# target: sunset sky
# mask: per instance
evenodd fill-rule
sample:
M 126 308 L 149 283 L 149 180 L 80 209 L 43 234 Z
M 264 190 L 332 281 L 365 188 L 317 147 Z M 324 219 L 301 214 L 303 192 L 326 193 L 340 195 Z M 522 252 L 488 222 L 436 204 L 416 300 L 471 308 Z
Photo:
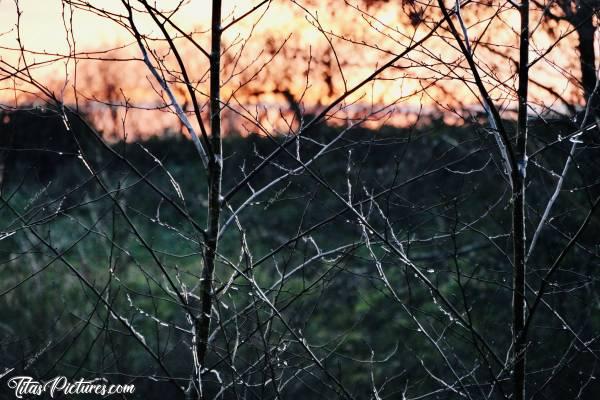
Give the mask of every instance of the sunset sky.
M 388 2 L 368 8 L 362 2 L 324 1 L 291 1 L 275 0 L 225 32 L 223 45 L 228 48 L 224 55 L 223 90 L 231 102 L 249 105 L 286 105 L 280 91 L 288 90 L 300 99 L 306 108 L 325 104 L 367 76 L 376 68 L 426 33 L 440 15 L 433 6 L 426 9 L 423 23 L 411 26 L 410 7 Z M 49 87 L 62 93 L 66 102 L 73 102 L 76 94 L 92 103 L 122 102 L 124 94 L 130 103 L 149 108 L 165 103 L 155 92 L 150 73 L 139 60 L 140 52 L 130 32 L 115 22 L 82 9 L 65 6 L 58 0 L 20 0 L 21 17 L 19 30 L 27 64 L 54 60 L 32 70 L 34 77 Z M 472 90 L 460 80 L 462 71 L 446 66 L 459 61 L 459 56 L 446 31 L 442 31 L 381 75 L 381 80 L 367 86 L 347 101 L 348 110 L 362 107 L 387 106 L 400 110 L 410 110 L 478 105 Z M 579 90 L 572 84 L 578 73 L 572 35 L 548 52 L 545 60 L 534 67 L 532 76 L 573 102 L 578 102 Z M 493 18 L 486 9 L 467 9 L 464 13 L 471 40 L 481 37 L 482 42 L 492 43 L 497 51 L 511 54 L 518 24 L 516 14 L 508 9 Z M 486 81 L 501 106 L 509 107 L 511 103 L 510 87 L 515 86 L 514 64 L 482 47 L 477 53 L 479 65 L 487 75 Z M 209 41 L 210 4 L 203 1 L 185 1 L 171 19 L 207 49 Z M 22 67 L 17 39 L 17 12 L 14 0 L 0 0 L 0 55 L 4 63 Z M 206 87 L 207 59 L 183 39 L 176 39 L 198 88 Z M 68 22 L 71 16 L 76 52 L 105 51 L 125 45 L 120 51 L 94 54 L 94 58 L 119 58 L 126 61 L 83 60 L 88 56 L 80 55 L 75 76 L 75 59 L 55 56 L 70 54 L 70 39 L 63 21 L 63 12 Z M 224 24 L 247 11 L 260 1 L 225 1 L 224 6 Z M 542 53 L 554 43 L 544 29 L 537 29 L 534 34 L 531 59 Z M 136 13 L 135 22 L 142 33 L 154 39 L 162 37 L 160 31 L 148 16 Z M 164 65 L 174 72 L 176 65 L 163 40 L 151 40 L 149 46 L 164 58 Z M 559 102 L 532 84 L 532 99 L 538 106 L 559 107 Z M 119 0 L 90 1 L 90 3 L 107 11 L 125 15 L 125 9 Z M 14 80 L 4 79 L 0 96 L 3 103 L 15 105 Z M 160 10 L 172 10 L 178 1 L 158 1 Z M 165 127 L 174 122 L 170 114 L 164 121 Z M 566 32 L 568 27 L 559 25 L 555 31 Z M 135 129 L 144 130 L 138 119 Z M 540 17 L 533 13 L 532 22 Z

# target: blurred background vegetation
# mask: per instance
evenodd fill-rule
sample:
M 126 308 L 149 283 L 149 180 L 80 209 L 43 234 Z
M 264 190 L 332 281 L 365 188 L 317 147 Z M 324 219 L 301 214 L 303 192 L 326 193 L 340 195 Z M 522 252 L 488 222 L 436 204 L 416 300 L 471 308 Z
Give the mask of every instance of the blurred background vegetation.
M 198 281 L 202 262 L 198 240 L 188 221 L 149 187 L 149 181 L 185 208 L 198 224 L 205 225 L 206 180 L 192 143 L 170 131 L 142 141 L 103 144 L 73 116 L 68 131 L 59 114 L 34 108 L 0 115 L 1 202 L 0 207 L 0 357 L 2 365 L 41 379 L 62 375 L 77 377 L 104 376 L 113 383 L 135 382 L 136 398 L 157 399 L 176 395 L 170 384 L 145 378 L 160 372 L 146 352 L 115 321 L 90 290 L 33 234 L 31 228 L 55 248 L 130 320 L 176 377 L 190 378 L 190 335 L 176 327 L 189 327 L 184 312 L 169 299 L 168 286 L 152 258 L 114 202 L 118 203 L 175 279 L 192 291 Z M 347 246 L 303 268 L 279 288 L 273 300 L 292 327 L 306 337 L 318 354 L 330 354 L 325 367 L 360 398 L 372 398 L 371 381 L 384 382 L 381 397 L 402 399 L 403 393 L 428 393 L 440 386 L 431 376 L 452 376 L 439 354 L 442 348 L 453 365 L 467 363 L 475 375 L 489 376 L 468 332 L 453 323 L 409 270 L 377 245 L 377 256 L 402 303 L 394 301 L 377 272 L 371 253 L 363 246 L 360 225 L 326 189 L 305 173 L 292 176 L 255 201 L 238 217 L 254 262 L 265 258 L 251 273 L 264 289 L 276 284 L 280 277 L 319 252 Z M 311 168 L 342 194 L 352 185 L 356 202 L 394 186 L 383 203 L 395 233 L 406 245 L 406 253 L 458 308 L 468 310 L 468 318 L 495 350 L 510 347 L 511 292 L 509 192 L 500 175 L 491 137 L 475 126 L 455 127 L 436 121 L 413 128 L 354 129 Z M 544 399 L 571 399 L 585 386 L 581 398 L 596 399 L 600 385 L 590 378 L 598 367 L 597 352 L 583 352 L 567 328 L 544 308 L 534 322 L 528 359 L 531 383 Z M 596 215 L 580 242 L 565 260 L 546 299 L 585 338 L 600 333 L 598 269 L 600 225 Z M 565 233 L 574 233 L 587 212 L 589 200 L 598 196 L 599 152 L 593 141 L 582 146 L 548 227 L 531 258 L 528 280 L 534 288 L 566 242 Z M 221 338 L 214 346 L 223 349 L 240 340 L 238 359 L 249 368 L 261 357 L 259 339 L 281 343 L 276 364 L 295 372 L 307 359 L 296 342 L 283 340 L 285 328 L 274 318 L 270 337 L 252 334 L 271 313 L 263 304 L 253 317 L 234 321 L 242 335 Z M 283 138 L 229 133 L 225 139 L 225 190 L 230 188 Z M 530 167 L 528 232 L 536 228 L 540 208 L 553 192 L 552 178 Z M 333 398 L 330 390 L 318 390 L 319 371 L 308 371 L 285 387 L 286 398 Z M 534 121 L 531 144 L 538 147 L 574 130 L 569 121 Z M 240 311 L 252 302 L 253 288 L 238 278 L 217 307 Z M 313 153 L 340 132 L 340 128 L 322 123 L 308 132 L 304 150 Z M 220 245 L 222 255 L 234 261 L 242 256 L 240 230 L 228 229 Z M 568 141 L 548 149 L 543 158 L 544 168 L 560 172 L 570 146 Z M 295 167 L 291 158 L 281 157 L 251 183 L 258 189 L 282 173 L 276 165 Z M 247 398 L 269 398 L 275 396 L 268 384 L 236 389 Z M 296 242 L 288 239 L 334 215 L 333 219 Z M 223 262 L 217 272 L 219 282 L 227 282 L 233 269 Z M 418 317 L 433 336 L 427 338 L 406 310 Z M 442 391 L 428 398 L 458 398 L 456 394 Z M 110 196 L 90 173 L 92 168 L 107 186 Z M 208 359 L 217 367 L 222 361 L 215 352 Z M 382 222 L 373 222 L 383 233 L 392 234 Z M 222 374 L 238 373 L 222 366 Z M 143 180 L 131 170 L 133 166 L 144 176 Z M 257 376 L 266 372 L 255 365 Z M 232 199 L 233 208 L 242 200 Z M 207 383 L 218 378 L 209 374 Z

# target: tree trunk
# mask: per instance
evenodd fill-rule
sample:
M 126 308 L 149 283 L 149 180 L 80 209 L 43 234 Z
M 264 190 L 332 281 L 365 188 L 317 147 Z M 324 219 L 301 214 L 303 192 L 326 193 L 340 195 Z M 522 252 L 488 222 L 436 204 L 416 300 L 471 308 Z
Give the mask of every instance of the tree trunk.
M 593 93 L 597 81 L 596 70 L 596 57 L 594 44 L 595 28 L 593 22 L 593 10 L 591 6 L 582 3 L 581 7 L 573 22 L 579 38 L 578 49 L 580 56 L 581 82 L 583 89 L 586 102 L 590 102 L 590 110 L 594 113 L 590 116 L 600 116 L 600 91 Z
M 212 4 L 210 74 L 210 112 L 211 140 L 210 144 L 212 152 L 208 165 L 208 199 L 207 222 L 203 256 L 204 263 L 200 290 L 201 304 L 201 313 L 199 317 L 196 335 L 196 352 L 197 362 L 200 369 L 197 374 L 201 374 L 201 370 L 205 363 L 210 331 L 212 305 L 213 301 L 213 284 L 216 256 L 218 248 L 218 239 L 220 222 L 221 202 L 221 188 L 223 161 L 222 153 L 220 87 L 221 29 L 221 0 L 213 0 Z M 204 399 L 204 394 L 201 388 L 201 377 L 197 375 L 198 393 L 198 400 Z
M 526 270 L 526 242 L 525 219 L 525 199 L 527 155 L 528 105 L 529 69 L 529 0 L 523 0 L 520 9 L 520 29 L 519 58 L 518 111 L 516 148 L 518 170 L 513 170 L 512 184 L 513 214 L 513 297 L 512 301 L 513 321 L 512 333 L 514 366 L 513 380 L 514 400 L 524 400 L 526 384 L 526 343 L 525 318 L 526 299 L 525 294 Z

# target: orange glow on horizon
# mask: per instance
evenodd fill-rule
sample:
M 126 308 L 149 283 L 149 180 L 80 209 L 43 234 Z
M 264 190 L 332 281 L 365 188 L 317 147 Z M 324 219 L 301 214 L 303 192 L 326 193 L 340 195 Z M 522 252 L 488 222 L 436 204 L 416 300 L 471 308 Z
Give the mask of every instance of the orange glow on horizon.
M 426 34 L 433 21 L 439 20 L 439 10 L 429 7 L 423 17 L 426 21 L 415 27 L 403 7 L 388 3 L 367 10 L 362 6 L 340 8 L 345 2 L 333 0 L 327 2 L 307 1 L 303 2 L 273 1 L 224 33 L 223 99 L 242 122 L 237 129 L 259 114 L 265 129 L 286 130 L 286 124 L 277 123 L 280 108 L 287 108 L 285 92 L 290 93 L 309 111 L 321 107 L 361 81 L 386 61 Z M 118 132 L 125 113 L 110 106 L 132 105 L 133 109 L 128 112 L 127 129 L 143 134 L 181 128 L 175 115 L 164 112 L 167 96 L 157 94 L 158 85 L 140 59 L 140 52 L 130 32 L 115 22 L 85 10 L 63 6 L 61 1 L 47 1 L 42 8 L 36 0 L 20 0 L 20 29 L 16 30 L 17 12 L 14 2 L 0 1 L 0 20 L 6 28 L 0 38 L 0 56 L 5 63 L 21 67 L 25 65 L 18 50 L 21 45 L 28 51 L 24 56 L 33 76 L 69 104 L 77 104 L 85 111 L 96 113 L 95 123 L 102 129 Z M 380 75 L 379 79 L 367 85 L 345 100 L 336 118 L 357 117 L 366 111 L 382 109 L 380 114 L 385 121 L 400 125 L 412 123 L 415 118 L 406 115 L 421 110 L 446 110 L 445 119 L 456 118 L 448 110 L 477 105 L 474 87 L 465 85 L 468 72 L 451 65 L 465 62 L 449 41 L 447 31 L 441 32 Z M 580 92 L 568 75 L 578 76 L 575 58 L 573 40 L 571 35 L 552 49 L 545 60 L 534 67 L 532 75 L 573 103 L 580 101 Z M 504 11 L 487 26 L 487 19 L 495 10 L 491 8 L 474 15 L 465 14 L 471 40 L 493 41 L 493 49 L 514 55 L 515 29 L 518 24 L 516 12 Z M 486 48 L 478 51 L 478 65 L 489 76 L 486 81 L 494 98 L 502 108 L 510 107 L 514 100 L 515 66 Z M 205 1 L 188 1 L 173 16 L 173 22 L 208 49 L 210 8 Z M 201 102 L 206 102 L 208 64 L 206 58 L 183 38 L 176 38 L 177 42 Z M 161 32 L 149 16 L 137 12 L 134 17 L 139 30 L 151 39 L 147 42 L 170 70 L 178 70 L 177 62 L 161 38 Z M 31 87 L 20 86 L 26 92 L 15 95 L 15 81 L 5 80 L 0 91 L 0 102 L 12 106 L 34 102 Z M 224 1 L 223 26 L 260 2 Z M 541 28 L 533 36 L 531 58 L 535 58 L 553 44 L 552 38 Z M 557 105 L 556 98 L 549 98 L 546 91 L 532 85 L 531 98 L 536 107 Z M 177 97 L 188 109 L 192 109 L 184 85 L 175 81 L 177 75 L 168 75 Z M 125 14 L 125 8 L 116 0 L 90 3 L 113 13 Z M 168 10 L 179 2 L 171 0 L 158 1 L 161 9 Z M 77 62 L 70 55 L 74 50 L 82 53 Z M 558 31 L 567 32 L 568 26 L 557 26 Z M 532 21 L 540 17 L 533 12 Z

